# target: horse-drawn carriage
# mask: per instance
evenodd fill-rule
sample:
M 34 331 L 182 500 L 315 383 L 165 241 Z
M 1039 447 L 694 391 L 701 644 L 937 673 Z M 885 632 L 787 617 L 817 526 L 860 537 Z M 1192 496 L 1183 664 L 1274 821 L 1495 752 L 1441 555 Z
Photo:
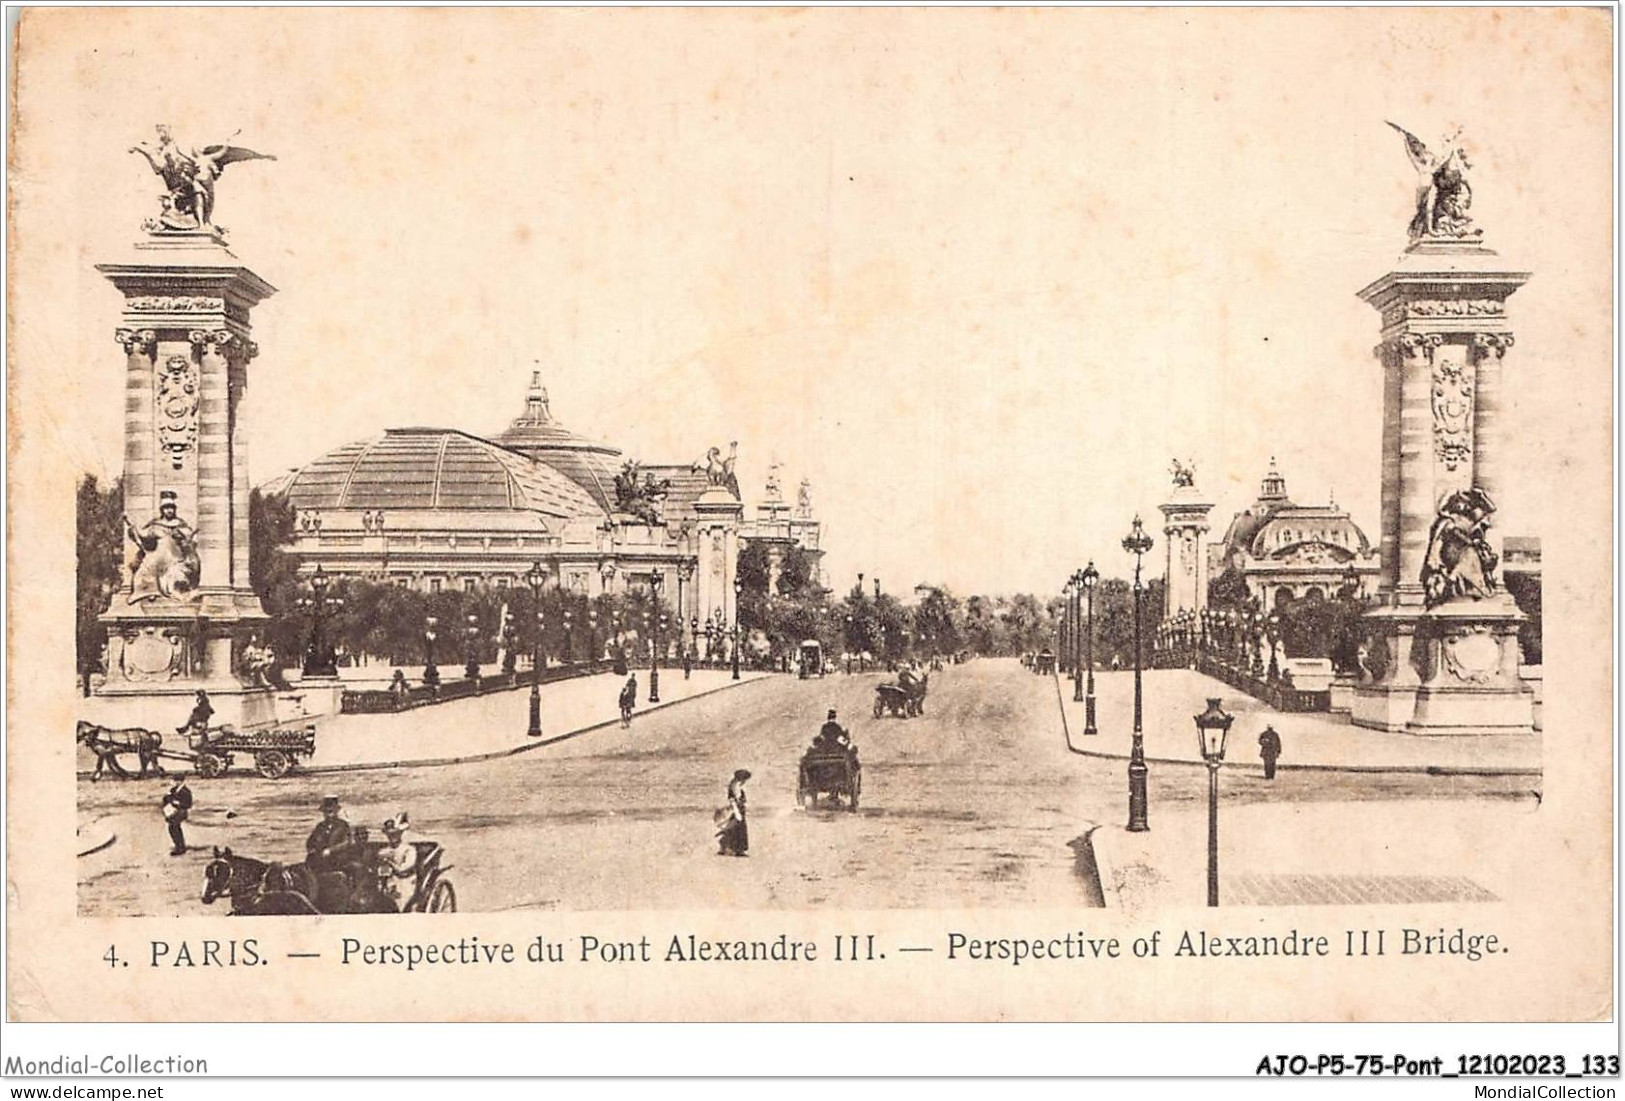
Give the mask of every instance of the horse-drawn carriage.
M 929 674 L 917 677 L 909 674 L 899 678 L 898 682 L 886 682 L 877 686 L 873 712 L 874 718 L 878 719 L 889 713 L 894 716 L 908 718 L 923 715 L 923 707 L 928 688 Z
M 164 749 L 162 733 L 144 728 L 109 728 L 79 720 L 75 739 L 96 755 L 95 779 L 107 771 L 121 778 L 146 778 L 149 774 L 164 775 L 163 759 L 187 763 L 200 777 L 213 778 L 226 774 L 238 753 L 252 756 L 256 773 L 268 779 L 278 779 L 293 769 L 299 758 L 313 755 L 315 747 L 315 725 L 294 729 L 241 732 L 228 725 L 186 735 L 188 750 Z
M 413 841 L 416 857 L 411 896 L 398 905 L 383 886 L 387 879 L 380 856 L 385 842 L 369 841 L 356 844 L 341 865 L 317 872 L 305 863 L 284 864 L 235 855 L 229 848 L 217 848 L 205 869 L 202 902 L 207 905 L 222 897 L 230 897 L 233 915 L 316 915 L 368 913 L 439 913 L 456 911 L 456 891 L 445 874 L 451 867 L 442 865 L 444 850 L 437 841 Z
M 1047 648 L 1034 655 L 1032 666 L 1033 672 L 1038 675 L 1054 675 L 1056 668 L 1056 657 L 1053 651 Z
M 816 807 L 819 795 L 827 795 L 838 800 L 845 799 L 848 812 L 855 812 L 858 808 L 861 785 L 861 767 L 855 746 L 821 748 L 816 746 L 807 751 L 800 760 L 798 787 L 798 801 L 809 810 Z

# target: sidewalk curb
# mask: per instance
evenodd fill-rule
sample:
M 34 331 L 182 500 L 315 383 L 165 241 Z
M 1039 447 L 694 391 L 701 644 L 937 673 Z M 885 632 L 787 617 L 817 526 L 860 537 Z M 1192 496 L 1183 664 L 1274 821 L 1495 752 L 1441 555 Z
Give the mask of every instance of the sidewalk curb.
M 549 737 L 521 743 L 508 748 L 474 755 L 423 759 L 407 759 L 334 765 L 298 766 L 292 774 L 313 775 L 401 768 L 438 767 L 480 762 L 515 756 L 549 746 L 620 723 L 618 716 Z M 738 687 L 771 679 L 774 674 L 763 674 L 722 685 L 680 698 L 642 706 L 641 713 L 650 713 Z M 170 770 L 170 775 L 196 776 L 195 772 L 188 769 Z M 76 770 L 76 779 L 88 779 L 94 774 L 88 770 Z M 250 769 L 239 773 L 233 773 L 231 778 L 254 775 Z
M 1504 767 L 1437 765 L 1342 765 L 1277 763 L 1276 772 L 1322 772 L 1368 774 L 1411 774 L 1435 776 L 1491 777 L 1544 777 L 1544 767 L 1508 766 Z M 1083 757 L 1126 762 L 1132 759 L 1130 754 L 1095 750 L 1080 749 L 1073 745 L 1061 690 L 1059 673 L 1055 677 L 1057 694 L 1066 746 L 1070 752 Z M 1204 768 L 1205 762 L 1179 758 L 1167 758 L 1146 755 L 1144 759 L 1147 763 Z M 1263 766 L 1252 762 L 1228 761 L 1223 765 L 1226 772 L 1239 769 L 1263 774 Z
M 1102 833 L 1108 828 L 1104 825 L 1095 825 L 1085 832 L 1085 838 L 1089 846 L 1102 899 L 1102 908 L 1112 910 L 1122 909 L 1115 883 L 1115 843 L 1102 846 L 1097 840 L 1097 836 L 1110 836 Z
M 525 741 L 506 749 L 466 756 L 304 767 L 296 771 L 305 774 L 322 774 L 416 767 L 440 767 L 493 760 L 515 756 L 543 748 L 619 724 L 619 716 L 548 737 Z M 682 704 L 724 691 L 772 679 L 772 674 L 767 674 L 721 685 L 681 698 L 641 707 L 640 713 L 646 714 Z

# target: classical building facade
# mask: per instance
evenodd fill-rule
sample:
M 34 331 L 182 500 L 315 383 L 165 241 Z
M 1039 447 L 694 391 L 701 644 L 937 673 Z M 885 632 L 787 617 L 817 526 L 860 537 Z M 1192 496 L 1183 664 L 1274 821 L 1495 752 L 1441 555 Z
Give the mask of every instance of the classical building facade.
M 817 544 L 819 526 L 809 510 L 779 521 L 776 504 L 764 502 L 774 520 L 764 528 L 762 511 L 749 527 L 733 470 L 734 458 L 713 447 L 702 464 L 642 464 L 628 459 L 619 449 L 572 432 L 554 418 L 539 375 L 533 376 L 523 413 L 490 439 L 449 428 L 398 427 L 336 449 L 262 487 L 263 492 L 285 494 L 297 517 L 293 552 L 305 573 L 321 565 L 329 575 L 359 577 L 432 591 L 520 587 L 533 563 L 540 562 L 554 585 L 589 596 L 647 587 L 658 578 L 662 597 L 676 608 L 684 623 L 734 623 L 736 563 L 743 537 L 773 538 L 783 529 Z
M 761 501 L 756 505 L 756 516 L 741 529 L 741 537 L 745 545 L 763 544 L 767 552 L 770 591 L 776 591 L 783 562 L 793 547 L 804 552 L 811 558 L 813 584 L 824 588 L 822 536 L 822 525 L 813 513 L 810 482 L 803 477 L 798 488 L 796 504 L 792 505 L 784 500 L 778 474 L 779 464 L 775 462 L 771 465 Z
M 1364 532 L 1336 504 L 1302 505 L 1290 500 L 1284 479 L 1272 458 L 1256 501 L 1233 517 L 1221 541 L 1209 547 L 1208 575 L 1214 579 L 1231 569 L 1243 578 L 1250 594 L 1266 608 L 1276 608 L 1297 599 L 1319 595 L 1331 599 L 1343 586 L 1351 568 L 1359 579 L 1362 592 L 1371 593 L 1380 570 L 1379 557 Z

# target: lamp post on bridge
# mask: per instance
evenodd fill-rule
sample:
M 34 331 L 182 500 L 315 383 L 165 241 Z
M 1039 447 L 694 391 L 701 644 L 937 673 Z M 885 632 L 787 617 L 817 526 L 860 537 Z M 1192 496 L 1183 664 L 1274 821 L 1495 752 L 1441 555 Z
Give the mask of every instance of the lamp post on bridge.
M 1214 907 L 1219 906 L 1218 851 L 1218 774 L 1224 758 L 1226 738 L 1234 717 L 1222 711 L 1220 698 L 1208 698 L 1208 709 L 1194 717 L 1202 757 L 1209 773 L 1208 856 L 1207 867 L 1207 906 Z
M 1144 554 L 1152 550 L 1153 540 L 1144 530 L 1141 518 L 1136 514 L 1130 534 L 1122 540 L 1122 547 L 1136 558 L 1133 585 L 1134 619 L 1134 702 L 1131 756 L 1128 771 L 1130 791 L 1128 832 L 1143 832 L 1149 829 L 1147 821 L 1147 765 L 1144 756 L 1142 690 L 1142 562 Z
M 425 618 L 425 626 L 424 635 L 426 647 L 426 662 L 423 675 L 423 684 L 432 689 L 437 689 L 440 684 L 440 676 L 435 660 L 435 649 L 434 645 L 437 635 L 438 617 L 430 615 Z
M 663 582 L 663 575 L 657 571 L 651 574 L 650 587 L 653 603 L 650 616 L 651 624 L 651 665 L 648 702 L 652 704 L 659 703 L 659 655 L 661 638 L 660 623 L 661 619 L 660 594 Z
M 1084 590 L 1087 606 L 1087 612 L 1084 636 L 1087 677 L 1085 697 L 1085 721 L 1084 736 L 1092 736 L 1098 734 L 1096 723 L 1096 704 L 1094 680 L 1093 645 L 1094 628 L 1093 624 L 1094 602 L 1094 592 L 1099 580 L 1099 574 L 1091 559 L 1080 575 L 1080 583 Z
M 743 588 L 742 581 L 736 577 L 733 585 L 736 596 L 733 620 L 733 646 L 731 680 L 740 680 L 740 629 L 738 613 L 739 609 L 739 599 Z
M 532 590 L 536 622 L 533 643 L 533 659 L 532 680 L 529 699 L 529 717 L 527 736 L 540 737 L 542 733 L 541 715 L 540 681 L 542 662 L 542 631 L 544 619 L 541 603 L 541 591 L 547 575 L 540 562 L 536 561 L 524 577 Z

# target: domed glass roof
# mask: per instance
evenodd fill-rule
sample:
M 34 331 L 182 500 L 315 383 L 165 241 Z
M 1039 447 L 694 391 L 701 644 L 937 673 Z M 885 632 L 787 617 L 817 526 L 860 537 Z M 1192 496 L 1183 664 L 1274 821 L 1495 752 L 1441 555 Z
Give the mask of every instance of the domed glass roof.
M 295 509 L 383 509 L 528 510 L 562 518 L 602 516 L 604 511 L 594 497 L 560 472 L 485 440 L 454 430 L 431 428 L 388 429 L 381 437 L 340 446 L 291 475 L 285 491 Z
M 538 370 L 533 375 L 524 413 L 494 439 L 504 447 L 539 461 L 562 473 L 583 489 L 607 512 L 614 508 L 614 477 L 620 466 L 622 451 L 569 431 L 551 416 L 546 389 L 541 384 Z

